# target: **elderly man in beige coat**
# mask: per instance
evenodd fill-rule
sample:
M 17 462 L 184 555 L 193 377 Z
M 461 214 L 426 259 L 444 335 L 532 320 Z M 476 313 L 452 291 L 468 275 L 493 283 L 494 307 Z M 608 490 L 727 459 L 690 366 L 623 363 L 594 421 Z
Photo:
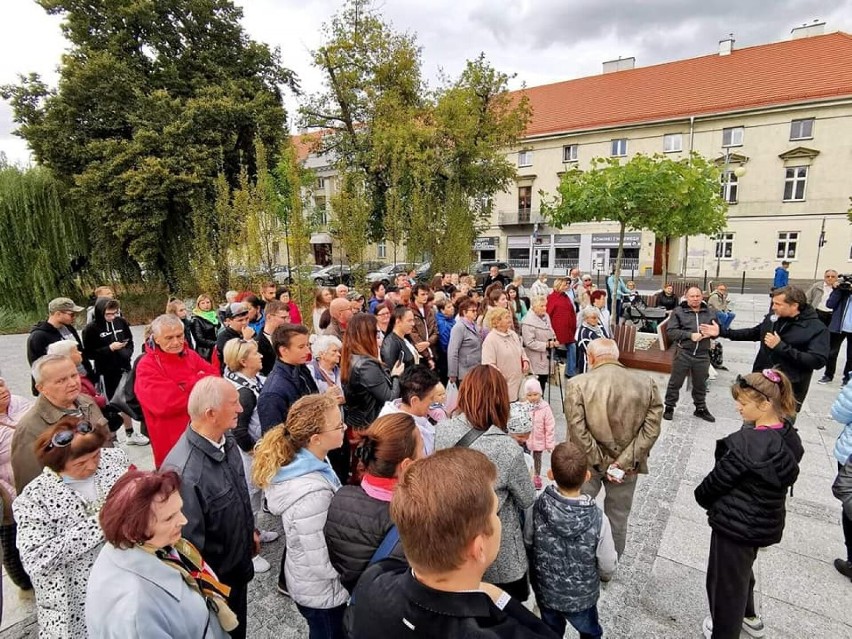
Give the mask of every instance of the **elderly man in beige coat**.
M 616 343 L 609 339 L 596 339 L 588 345 L 589 372 L 572 378 L 566 385 L 565 413 L 571 441 L 585 451 L 592 477 L 582 487 L 582 493 L 596 497 L 606 479 L 604 510 L 611 523 L 614 542 L 619 558 L 624 551 L 627 525 L 638 473 L 647 473 L 647 456 L 660 434 L 663 405 L 656 383 L 648 375 L 627 369 L 618 362 L 619 352 Z

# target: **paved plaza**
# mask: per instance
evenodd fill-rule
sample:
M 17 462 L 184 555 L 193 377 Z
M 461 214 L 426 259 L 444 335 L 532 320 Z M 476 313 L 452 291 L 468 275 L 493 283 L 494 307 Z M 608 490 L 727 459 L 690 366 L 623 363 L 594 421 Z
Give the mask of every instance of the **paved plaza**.
M 614 638 L 700 638 L 701 622 L 707 611 L 704 583 L 710 536 L 705 514 L 693 500 L 693 489 L 713 465 L 714 441 L 741 426 L 728 389 L 736 374 L 749 372 L 756 348 L 754 344 L 724 341 L 725 361 L 730 370 L 721 372 L 711 385 L 708 404 L 718 421 L 712 425 L 693 417 L 689 393 L 683 393 L 673 422 L 664 422 L 661 436 L 650 455 L 650 475 L 640 478 L 631 515 L 626 550 L 614 580 L 605 586 L 599 605 L 605 635 Z M 760 553 L 756 566 L 756 599 L 766 624 L 766 638 L 852 638 L 852 584 L 835 571 L 831 562 L 844 554 L 839 505 L 830 492 L 837 468 L 831 451 L 841 427 L 830 418 L 829 411 L 839 389 L 839 382 L 821 387 L 814 382 L 797 424 L 806 450 L 793 497 L 789 498 L 787 521 L 783 542 Z M 256 577 L 249 590 L 249 637 L 258 639 L 307 637 L 307 629 L 291 600 L 277 593 L 275 588 L 281 542 L 265 545 L 263 555 L 272 563 L 272 570 Z M 21 596 L 4 575 L 4 612 L 0 639 L 36 636 L 33 599 Z M 28 394 L 29 383 L 24 356 L 26 335 L 0 337 L 0 368 L 15 393 Z M 768 295 L 731 295 L 736 327 L 754 325 L 769 308 Z M 151 468 L 150 448 L 128 447 L 130 458 L 141 468 Z M 557 394 L 551 397 L 560 440 L 565 436 L 565 422 Z M 267 515 L 260 525 L 269 529 L 281 529 L 278 520 Z M 667 376 L 654 375 L 664 391 Z M 570 628 L 566 637 L 577 637 Z M 133 331 L 138 341 L 141 331 Z

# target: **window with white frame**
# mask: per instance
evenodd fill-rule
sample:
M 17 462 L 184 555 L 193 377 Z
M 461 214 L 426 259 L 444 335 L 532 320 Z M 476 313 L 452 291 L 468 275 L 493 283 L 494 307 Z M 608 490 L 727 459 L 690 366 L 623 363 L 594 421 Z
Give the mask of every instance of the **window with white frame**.
M 533 162 L 533 152 L 530 150 L 519 151 L 518 155 L 517 166 L 522 167 L 531 166 Z
M 721 196 L 728 204 L 736 204 L 738 200 L 738 179 L 734 171 L 725 171 L 721 176 Z
M 742 126 L 738 127 L 723 128 L 722 133 L 723 140 L 722 145 L 724 147 L 742 146 L 744 130 Z
M 387 247 L 385 241 L 381 241 L 377 243 L 377 257 L 380 259 L 385 259 L 387 255 Z
M 628 141 L 625 137 L 620 139 L 613 139 L 611 142 L 611 157 L 623 157 L 627 155 Z
M 318 176 L 316 182 L 316 186 L 317 190 L 322 191 L 325 189 L 325 182 L 326 178 L 323 176 Z
M 578 159 L 578 144 L 572 144 L 563 146 L 563 163 L 572 162 L 576 162 Z
M 731 259 L 733 256 L 733 243 L 734 233 L 720 233 L 715 238 L 715 257 L 718 259 Z
M 813 138 L 813 134 L 814 118 L 810 118 L 806 119 L 791 120 L 790 140 L 800 140 Z
M 672 134 L 665 134 L 663 137 L 664 152 L 668 153 L 673 152 L 678 152 L 682 151 L 682 133 L 674 133 Z
M 801 166 L 799 167 L 789 167 L 785 169 L 784 201 L 801 201 L 805 200 L 806 185 L 808 170 L 808 166 Z
M 795 259 L 796 255 L 799 236 L 799 232 L 779 232 L 778 235 L 776 257 L 779 259 Z

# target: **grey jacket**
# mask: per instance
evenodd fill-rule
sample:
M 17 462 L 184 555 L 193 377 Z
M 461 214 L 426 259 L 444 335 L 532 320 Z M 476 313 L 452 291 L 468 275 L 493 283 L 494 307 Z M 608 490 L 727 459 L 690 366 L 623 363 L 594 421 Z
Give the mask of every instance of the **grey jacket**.
M 89 639 L 119 639 L 165 637 L 194 637 L 206 639 L 225 639 L 229 636 L 222 628 L 215 613 L 209 610 L 203 597 L 187 585 L 180 573 L 151 554 L 137 547 L 121 550 L 107 543 L 100 552 L 89 577 L 86 598 L 86 625 Z
M 472 328 L 459 318 L 451 329 L 447 353 L 449 377 L 456 377 L 461 381 L 469 370 L 481 364 L 482 343 L 483 341 L 478 328 Z
M 492 426 L 469 447 L 483 453 L 495 464 L 497 471 L 495 489 L 498 499 L 498 512 L 502 525 L 502 535 L 500 548 L 497 558 L 485 573 L 483 580 L 493 583 L 506 583 L 520 579 L 527 571 L 528 565 L 520 521 L 520 512 L 528 508 L 534 503 L 535 493 L 530 473 L 524 458 L 523 450 L 512 438 L 495 426 Z M 436 450 L 453 447 L 471 427 L 463 414 L 441 422 L 437 425 Z
M 523 319 L 521 328 L 523 345 L 531 366 L 531 373 L 539 376 L 550 373 L 547 347 L 547 341 L 556 338 L 549 317 L 546 313 L 543 318 L 530 311 Z
M 577 498 L 569 498 L 560 494 L 555 486 L 551 484 L 539 498 L 534 507 L 533 584 L 539 604 L 564 613 L 577 613 L 591 608 L 598 600 L 600 588 L 600 577 L 611 577 L 617 566 L 617 556 L 608 519 L 590 496 L 583 495 Z
M 851 456 L 840 469 L 832 487 L 833 495 L 841 501 L 844 513 L 847 518 L 852 519 L 852 456 Z
M 339 575 L 331 563 L 324 533 L 329 507 L 336 490 L 319 472 L 311 472 L 301 476 L 270 484 L 264 492 L 270 513 L 281 516 L 287 548 L 284 570 L 289 591 L 293 601 L 304 607 L 324 609 L 332 608 L 343 604 L 348 600 L 349 594 L 342 584 Z

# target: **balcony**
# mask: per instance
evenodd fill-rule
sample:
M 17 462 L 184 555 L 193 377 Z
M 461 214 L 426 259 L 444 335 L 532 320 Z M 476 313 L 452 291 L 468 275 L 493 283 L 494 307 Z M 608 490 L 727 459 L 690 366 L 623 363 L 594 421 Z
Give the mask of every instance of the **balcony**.
M 498 224 L 501 226 L 514 226 L 540 224 L 545 223 L 540 211 L 525 208 L 504 211 L 498 211 Z

